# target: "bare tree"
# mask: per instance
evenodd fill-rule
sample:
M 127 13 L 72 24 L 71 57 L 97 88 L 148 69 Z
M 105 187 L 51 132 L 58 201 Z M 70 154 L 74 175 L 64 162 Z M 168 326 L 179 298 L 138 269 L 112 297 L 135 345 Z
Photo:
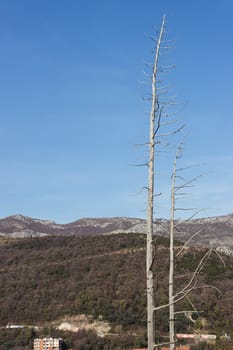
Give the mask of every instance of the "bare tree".
M 178 173 L 180 171 L 186 168 L 177 169 L 177 163 L 182 154 L 182 149 L 183 143 L 181 142 L 178 146 L 176 152 L 173 164 L 173 170 L 171 178 L 171 189 L 170 220 L 170 244 L 169 253 L 170 251 L 169 260 L 169 330 L 170 350 L 175 350 L 175 312 L 174 310 L 176 301 L 174 295 L 174 232 L 176 227 L 175 224 L 176 198 L 176 197 L 180 195 L 182 196 L 186 193 L 183 192 L 187 186 L 189 186 L 199 177 L 192 178 L 191 180 L 187 180 Z M 190 281 L 184 289 L 184 291 L 190 291 L 191 286 L 194 287 L 191 282 L 196 281 L 197 274 L 194 274 Z M 178 254 L 179 256 L 192 238 L 192 236 L 183 246 Z M 179 179 L 183 182 L 179 185 L 177 183 L 177 179 Z M 203 265 L 206 260 L 200 265 L 200 269 L 205 265 Z M 196 235 L 200 233 L 200 230 L 194 234 Z M 179 208 L 179 210 L 183 210 L 185 208 Z M 183 297 L 186 293 L 181 294 Z M 206 258 L 210 256 L 207 254 Z
M 163 38 L 165 31 L 165 14 L 162 19 L 162 23 L 156 40 L 154 55 L 154 61 L 152 66 L 151 83 L 151 87 L 152 91 L 151 96 L 150 125 L 149 154 L 149 159 L 147 164 L 148 168 L 148 185 L 147 190 L 148 190 L 147 213 L 147 234 L 146 257 L 146 270 L 147 292 L 147 326 L 148 346 L 148 350 L 152 350 L 160 344 L 155 345 L 155 319 L 154 315 L 155 311 L 154 278 L 153 266 L 155 259 L 156 249 L 154 231 L 154 199 L 156 195 L 155 192 L 155 153 L 163 142 L 160 140 L 163 138 L 177 133 L 184 127 L 182 126 L 171 130 L 167 129 L 165 133 L 160 131 L 174 123 L 175 121 L 169 120 L 169 113 L 164 110 L 172 103 L 167 100 L 165 101 L 161 98 L 163 94 L 166 94 L 166 88 L 161 86 L 160 73 L 170 71 L 168 70 L 174 66 L 160 66 L 159 61 L 162 49 L 166 49 L 167 47 Z
M 171 178 L 171 194 L 170 217 L 170 243 L 169 283 L 169 332 L 170 350 L 174 350 L 176 341 L 175 336 L 175 314 L 179 313 L 183 313 L 189 317 L 193 321 L 190 313 L 194 312 L 198 313 L 190 299 L 189 302 L 192 306 L 194 310 L 183 311 L 175 312 L 175 304 L 187 297 L 194 290 L 200 288 L 213 288 L 217 289 L 216 287 L 209 285 L 204 285 L 198 284 L 198 277 L 208 260 L 214 249 L 210 249 L 204 253 L 190 279 L 188 283 L 178 292 L 174 293 L 174 264 L 175 260 L 174 251 L 174 234 L 179 225 L 175 220 L 175 214 L 176 210 L 189 210 L 194 211 L 193 213 L 186 221 L 191 219 L 201 211 L 194 208 L 184 208 L 176 206 L 176 201 L 186 195 L 186 189 L 193 186 L 193 185 L 203 174 L 187 179 L 182 172 L 193 167 L 192 165 L 187 167 L 177 168 L 177 163 L 182 154 L 183 143 L 182 142 L 178 145 L 173 164 L 173 170 Z M 192 234 L 189 238 L 183 245 L 176 255 L 177 259 L 189 244 L 194 237 L 201 234 L 202 230 L 198 230 Z M 220 257 L 221 263 L 223 259 Z
M 180 155 L 180 147 L 178 147 L 175 158 L 173 166 L 172 180 L 171 191 L 171 196 L 170 219 L 170 252 L 169 275 L 169 334 L 170 346 L 170 350 L 174 350 L 175 346 L 175 328 L 174 321 L 175 323 L 174 316 L 175 318 L 174 311 L 174 257 L 174 227 L 175 199 L 175 188 L 176 170 L 177 160 Z
M 180 194 L 179 191 L 190 186 L 196 181 L 198 177 L 193 178 L 189 180 L 185 180 L 180 186 L 176 184 L 177 178 L 183 178 L 176 173 L 184 169 L 177 169 L 177 162 L 181 155 L 182 151 L 182 143 L 178 146 L 173 166 L 171 193 L 170 224 L 170 252 L 169 285 L 169 300 L 167 304 L 163 305 L 155 306 L 154 282 L 155 276 L 153 270 L 156 252 L 156 247 L 154 237 L 154 214 L 155 182 L 155 156 L 157 148 L 161 143 L 161 138 L 176 134 L 183 128 L 183 125 L 177 129 L 163 133 L 161 133 L 161 129 L 165 126 L 173 123 L 173 121 L 163 120 L 169 116 L 165 112 L 165 107 L 171 104 L 167 101 L 165 104 L 164 100 L 160 99 L 163 88 L 159 85 L 161 82 L 159 78 L 161 71 L 167 71 L 170 67 L 160 67 L 159 61 L 164 41 L 163 39 L 165 31 L 165 16 L 163 16 L 162 23 L 156 41 L 154 56 L 154 61 L 152 66 L 151 83 L 151 87 L 152 91 L 151 96 L 150 125 L 149 154 L 149 159 L 147 164 L 148 168 L 148 179 L 147 222 L 146 266 L 147 309 L 147 326 L 148 350 L 153 350 L 157 347 L 166 344 L 170 345 L 170 350 L 174 350 L 175 346 L 175 313 L 174 309 L 175 304 L 187 297 L 192 291 L 198 288 L 211 287 L 213 286 L 198 286 L 198 277 L 213 250 L 211 249 L 207 251 L 200 260 L 188 283 L 179 291 L 174 294 L 174 241 L 175 219 L 175 211 L 185 209 L 175 207 L 176 196 Z M 169 342 L 161 344 L 155 344 L 155 312 L 165 308 L 169 308 L 169 321 L 170 337 Z M 196 232 L 184 245 L 176 256 L 179 256 L 193 237 L 201 232 Z
M 146 257 L 146 271 L 147 293 L 147 328 L 148 346 L 148 350 L 154 350 L 155 342 L 155 329 L 154 310 L 155 306 L 154 299 L 154 282 L 153 263 L 154 255 L 153 232 L 154 196 L 154 179 L 155 157 L 155 151 L 156 137 L 160 127 L 161 118 L 162 114 L 162 110 L 158 100 L 158 91 L 157 87 L 158 83 L 158 76 L 160 49 L 165 27 L 165 16 L 163 16 L 162 22 L 156 45 L 153 69 L 152 72 L 152 100 L 150 116 L 150 132 L 149 151 L 148 174 L 148 195 L 147 218 L 147 234 Z

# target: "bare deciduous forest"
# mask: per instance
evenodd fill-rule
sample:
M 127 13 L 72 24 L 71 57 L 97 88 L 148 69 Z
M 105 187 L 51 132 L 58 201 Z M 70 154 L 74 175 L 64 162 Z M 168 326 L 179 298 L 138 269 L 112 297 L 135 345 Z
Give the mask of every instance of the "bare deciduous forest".
M 19 239 L 1 239 L 0 254 L 0 300 L 1 304 L 0 323 L 2 327 L 11 324 L 34 324 L 49 327 L 50 323 L 67 315 L 84 313 L 92 315 L 97 319 L 100 315 L 111 323 L 113 334 L 121 325 L 121 332 L 113 339 L 107 338 L 106 342 L 112 342 L 112 348 L 120 348 L 124 339 L 127 348 L 136 345 L 145 344 L 146 324 L 146 314 L 145 271 L 143 262 L 145 261 L 145 235 L 119 234 L 118 235 L 79 237 L 54 237 Z M 213 289 L 198 290 L 192 291 L 192 300 L 197 308 L 204 311 L 200 316 L 206 320 L 208 331 L 221 335 L 225 332 L 230 332 L 233 327 L 233 311 L 232 307 L 233 287 L 233 259 L 224 255 L 225 267 L 219 265 L 218 257 L 212 256 L 198 278 L 204 283 L 209 283 L 221 289 L 221 295 Z M 165 238 L 158 238 L 157 242 L 158 254 L 156 266 L 159 278 L 155 281 L 157 290 L 156 297 L 156 304 L 162 304 L 168 302 L 169 241 Z M 186 284 L 203 253 L 203 248 L 188 248 L 176 268 L 181 277 L 175 281 L 175 286 L 181 286 Z M 177 318 L 176 327 L 177 332 L 191 331 L 202 327 L 200 320 L 194 324 L 182 315 Z M 168 333 L 168 310 L 163 310 L 156 319 L 157 341 L 159 337 L 158 332 L 162 335 Z M 5 341 L 12 330 L 1 329 L 0 349 L 7 349 Z M 186 299 L 179 306 L 180 310 L 190 307 Z M 65 337 L 69 340 L 68 344 L 75 342 L 73 334 Z M 24 338 L 25 334 L 20 331 L 15 331 L 19 338 Z M 95 338 L 94 334 L 89 340 L 94 348 Z M 8 349 L 23 349 L 23 347 L 14 348 L 12 344 Z M 175 242 L 175 247 L 180 248 L 179 242 Z M 104 340 L 102 339 L 99 346 L 104 346 Z M 16 336 L 15 342 L 20 341 Z

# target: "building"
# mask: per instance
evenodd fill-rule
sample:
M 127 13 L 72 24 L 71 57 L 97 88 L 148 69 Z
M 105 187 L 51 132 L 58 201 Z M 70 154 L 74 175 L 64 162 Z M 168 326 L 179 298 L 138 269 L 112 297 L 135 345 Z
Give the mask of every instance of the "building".
M 175 349 L 176 350 L 190 350 L 190 346 L 188 345 L 178 345 L 180 346 L 176 346 Z M 162 347 L 161 350 L 168 350 L 171 348 L 167 347 Z
M 190 346 L 188 345 L 178 345 L 180 346 L 176 346 L 175 349 L 176 350 L 190 350 Z M 164 350 L 169 350 L 170 348 L 171 347 L 161 346 L 163 347 L 159 347 L 159 349 Z M 147 348 L 134 348 L 131 350 L 147 350 Z
M 62 348 L 62 339 L 60 338 L 44 337 L 46 338 L 40 338 L 34 339 L 34 345 L 33 349 L 36 350 L 61 350 Z
M 176 338 L 179 340 L 185 340 L 186 342 L 194 344 L 198 344 L 202 342 L 206 342 L 208 344 L 215 345 L 216 341 L 216 335 L 208 334 L 176 334 Z
M 190 350 L 190 346 L 188 345 L 178 345 L 180 346 L 176 346 L 175 349 L 176 350 Z M 169 347 L 163 346 L 158 348 L 161 350 L 168 350 L 171 348 Z M 131 350 L 147 350 L 147 348 L 134 348 Z

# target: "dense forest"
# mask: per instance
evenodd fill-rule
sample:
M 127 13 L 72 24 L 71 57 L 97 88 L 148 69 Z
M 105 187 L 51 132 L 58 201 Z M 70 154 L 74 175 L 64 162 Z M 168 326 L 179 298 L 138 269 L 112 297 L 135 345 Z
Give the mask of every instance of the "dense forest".
M 133 345 L 142 346 L 146 344 L 146 305 L 145 282 L 145 236 L 136 234 L 119 234 L 107 236 L 67 237 L 54 237 L 15 239 L 1 239 L 0 250 L 0 299 L 1 305 L 0 326 L 4 327 L 8 324 L 17 324 L 36 325 L 48 330 L 46 334 L 58 331 L 51 330 L 52 322 L 65 316 L 83 314 L 92 315 L 94 319 L 103 318 L 111 323 L 114 336 L 99 340 L 93 333 L 80 332 L 76 334 L 65 333 L 63 337 L 66 341 L 66 349 L 79 349 L 82 343 L 85 350 L 98 343 L 99 349 L 116 348 L 123 344 L 127 348 Z M 178 310 L 190 310 L 194 304 L 196 309 L 200 311 L 194 324 L 183 315 L 177 315 L 176 332 L 189 332 L 198 331 L 214 333 L 220 336 L 225 333 L 231 334 L 233 330 L 233 259 L 227 256 L 223 256 L 224 264 L 214 252 L 199 276 L 199 284 L 210 286 L 206 288 L 197 288 L 175 308 Z M 155 288 L 156 292 L 156 303 L 160 304 L 168 302 L 167 282 L 168 268 L 168 240 L 160 237 L 157 241 L 154 268 L 156 272 Z M 187 248 L 182 256 L 177 262 L 175 283 L 177 291 L 187 283 L 205 250 L 200 248 Z M 30 349 L 30 343 L 34 335 L 32 330 L 10 330 L 2 327 L 0 334 L 0 349 Z M 168 329 L 168 310 L 157 312 L 156 319 L 157 339 L 162 335 L 166 336 Z M 13 339 L 18 339 L 18 343 L 12 344 Z M 177 250 L 180 242 L 176 242 Z

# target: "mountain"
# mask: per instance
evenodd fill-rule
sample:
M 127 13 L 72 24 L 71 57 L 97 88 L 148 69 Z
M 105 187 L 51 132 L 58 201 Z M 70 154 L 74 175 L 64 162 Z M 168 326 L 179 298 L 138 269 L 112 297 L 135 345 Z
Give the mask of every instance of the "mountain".
M 141 233 L 145 232 L 146 226 L 145 220 L 120 217 L 118 218 L 84 218 L 68 224 L 58 224 L 53 221 L 36 219 L 18 214 L 1 219 L 0 220 L 0 236 L 19 237 L 17 238 L 28 237 L 54 235 L 91 235 L 104 234 L 125 233 L 134 232 Z
M 117 217 L 109 218 L 83 218 L 68 224 L 58 224 L 52 221 L 36 219 L 20 215 L 13 215 L 0 220 L 0 236 L 15 237 L 19 238 L 28 237 L 36 237 L 52 235 L 104 235 L 122 233 L 146 233 L 146 221 L 138 218 Z M 223 252 L 229 254 L 233 254 L 233 214 L 215 217 L 187 220 L 189 221 L 176 221 L 176 239 L 183 241 L 187 241 L 190 237 L 194 235 L 193 239 L 188 243 L 191 245 L 209 247 L 214 247 Z M 167 236 L 169 231 L 169 220 L 159 219 L 155 224 L 155 231 L 158 235 Z

